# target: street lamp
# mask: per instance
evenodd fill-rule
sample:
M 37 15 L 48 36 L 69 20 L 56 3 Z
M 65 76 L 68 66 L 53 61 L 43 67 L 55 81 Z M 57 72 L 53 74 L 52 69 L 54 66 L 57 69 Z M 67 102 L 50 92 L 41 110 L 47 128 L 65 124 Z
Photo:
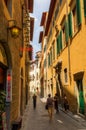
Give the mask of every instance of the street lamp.
M 17 25 L 17 24 L 16 20 L 8 20 L 8 28 L 7 29 L 11 31 L 11 34 L 13 38 L 15 38 L 19 37 L 20 30 L 21 30 Z

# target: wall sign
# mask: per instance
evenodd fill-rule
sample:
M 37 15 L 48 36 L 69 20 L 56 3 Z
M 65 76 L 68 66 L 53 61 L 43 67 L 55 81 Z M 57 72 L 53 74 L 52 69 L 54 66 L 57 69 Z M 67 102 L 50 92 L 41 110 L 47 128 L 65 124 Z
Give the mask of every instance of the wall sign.
M 12 100 L 12 71 L 13 70 L 9 69 L 7 71 L 7 78 L 6 91 L 6 102 L 11 102 Z

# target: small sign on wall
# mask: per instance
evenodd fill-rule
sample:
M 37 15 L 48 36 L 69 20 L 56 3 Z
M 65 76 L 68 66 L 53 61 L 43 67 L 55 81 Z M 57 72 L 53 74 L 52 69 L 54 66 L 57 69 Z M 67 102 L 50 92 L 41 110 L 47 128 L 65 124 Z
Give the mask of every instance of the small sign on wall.
M 13 70 L 9 69 L 7 71 L 7 77 L 6 90 L 6 102 L 11 102 L 12 100 L 12 71 Z

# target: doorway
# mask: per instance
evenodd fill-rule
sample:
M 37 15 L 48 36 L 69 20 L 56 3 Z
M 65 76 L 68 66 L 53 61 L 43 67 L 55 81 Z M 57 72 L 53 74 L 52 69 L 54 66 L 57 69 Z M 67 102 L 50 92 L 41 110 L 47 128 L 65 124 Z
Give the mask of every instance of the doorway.
M 79 109 L 79 113 L 84 114 L 85 112 L 84 108 L 85 110 L 84 106 L 85 108 L 85 106 L 83 92 L 83 86 L 82 79 L 80 79 L 76 80 L 76 81 L 78 93 L 78 101 Z

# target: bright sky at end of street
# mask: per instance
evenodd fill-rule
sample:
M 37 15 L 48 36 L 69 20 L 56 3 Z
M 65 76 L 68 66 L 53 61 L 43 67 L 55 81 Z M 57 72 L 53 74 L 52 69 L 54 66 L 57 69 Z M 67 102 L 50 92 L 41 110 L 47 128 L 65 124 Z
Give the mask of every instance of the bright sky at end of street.
M 42 16 L 42 13 L 48 11 L 49 10 L 50 0 L 34 0 L 34 6 L 33 13 L 29 15 L 32 17 L 34 17 L 34 27 L 33 38 L 33 42 L 32 40 L 31 44 L 33 47 L 33 59 L 35 59 L 35 54 L 36 52 L 41 50 L 41 45 L 39 43 L 39 36 L 41 29 L 42 31 L 42 26 L 41 28 L 40 24 Z

